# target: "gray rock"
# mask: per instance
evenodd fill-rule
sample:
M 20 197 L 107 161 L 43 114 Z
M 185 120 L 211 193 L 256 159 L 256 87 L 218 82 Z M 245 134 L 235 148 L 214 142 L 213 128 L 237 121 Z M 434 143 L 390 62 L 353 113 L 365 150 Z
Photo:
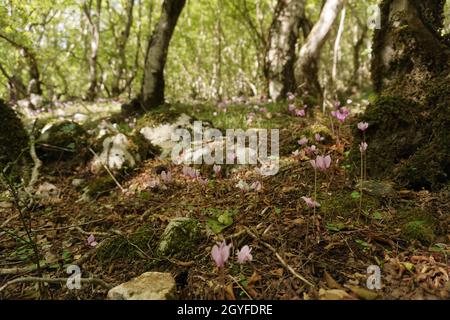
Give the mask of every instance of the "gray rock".
M 382 181 L 368 180 L 370 181 L 363 181 L 362 186 L 364 191 L 365 191 L 369 194 L 376 197 L 391 197 L 395 196 L 395 191 L 392 182 Z
M 73 179 L 71 184 L 73 185 L 71 186 L 78 187 L 82 186 L 85 182 L 87 180 L 83 179 Z
M 200 229 L 198 221 L 194 219 L 182 217 L 172 219 L 166 228 L 161 238 L 160 243 L 158 249 L 159 254 L 165 255 L 170 254 L 176 253 L 180 253 L 190 249 L 196 242 L 200 236 Z
M 107 299 L 112 300 L 163 300 L 174 299 L 176 295 L 176 284 L 175 280 L 170 273 L 151 272 L 147 272 L 129 281 L 121 284 L 108 291 Z

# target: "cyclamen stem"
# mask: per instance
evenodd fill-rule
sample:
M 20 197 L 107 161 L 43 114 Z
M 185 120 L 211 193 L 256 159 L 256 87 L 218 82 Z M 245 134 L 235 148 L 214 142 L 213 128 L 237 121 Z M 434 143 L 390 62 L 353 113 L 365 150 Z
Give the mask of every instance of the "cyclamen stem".
M 315 174 L 314 191 L 314 201 L 315 203 L 313 209 L 313 223 L 314 223 L 313 227 L 314 229 L 315 221 L 316 212 L 317 194 L 317 168 L 314 169 Z
M 363 191 L 364 173 L 364 151 L 361 151 L 361 170 L 360 189 L 360 197 L 359 206 L 360 216 L 362 213 L 362 201 Z

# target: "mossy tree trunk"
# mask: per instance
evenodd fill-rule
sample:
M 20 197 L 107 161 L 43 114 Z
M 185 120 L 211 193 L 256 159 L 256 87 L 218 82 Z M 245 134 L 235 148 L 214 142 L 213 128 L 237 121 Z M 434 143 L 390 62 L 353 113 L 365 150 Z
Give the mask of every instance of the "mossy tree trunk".
M 366 136 L 369 147 L 367 156 L 369 175 L 373 178 L 391 177 L 404 186 L 417 189 L 425 188 L 437 189 L 448 183 L 450 175 L 450 49 L 442 35 L 441 30 L 443 26 L 445 0 L 384 0 L 381 5 L 381 29 L 375 32 L 373 53 L 372 70 L 373 83 L 378 96 L 376 101 L 368 108 L 362 119 L 370 123 Z M 361 133 L 355 132 L 357 138 L 354 153 L 358 154 L 357 144 L 360 140 Z
M 23 164 L 23 160 L 27 158 L 28 152 L 27 153 L 29 140 L 28 135 L 21 121 L 13 109 L 6 104 L 0 98 L 0 170 L 2 173 L 7 166 L 6 175 L 11 173 L 15 175 L 20 173 L 19 167 Z

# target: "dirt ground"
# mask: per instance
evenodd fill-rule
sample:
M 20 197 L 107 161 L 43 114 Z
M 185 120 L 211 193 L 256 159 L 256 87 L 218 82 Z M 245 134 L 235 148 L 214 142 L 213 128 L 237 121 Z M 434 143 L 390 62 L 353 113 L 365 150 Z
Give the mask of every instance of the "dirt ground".
M 110 285 L 117 285 L 148 271 L 171 272 L 177 280 L 180 299 L 448 299 L 450 292 L 448 256 L 450 252 L 450 192 L 433 193 L 396 188 L 388 195 L 363 194 L 361 211 L 354 195 L 357 190 L 353 176 L 345 167 L 346 153 L 352 142 L 350 130 L 343 130 L 339 145 L 334 139 L 320 146 L 332 156 L 335 165 L 325 174 L 318 174 L 318 200 L 322 205 L 315 214 L 306 206 L 302 196 L 311 195 L 314 187 L 314 173 L 306 155 L 294 156 L 289 151 L 281 154 L 279 174 L 262 178 L 249 166 L 223 172 L 223 177 L 214 177 L 211 167 L 204 166 L 199 169 L 210 180 L 206 186 L 182 175 L 182 165 L 175 165 L 168 160 L 149 159 L 133 170 L 121 182 L 123 190 L 113 186 L 87 203 L 79 200 L 84 190 L 73 185 L 73 179 L 96 180 L 87 165 L 73 161 L 55 161 L 43 167 L 39 179 L 57 185 L 59 192 L 55 201 L 36 200 L 24 210 L 31 218 L 31 227 L 41 255 L 40 271 L 33 262 L 33 251 L 24 239 L 26 235 L 16 207 L 5 199 L 0 208 L 0 292 L 1 299 L 106 299 L 107 289 L 95 283 L 84 284 L 81 290 L 67 290 L 65 283 L 14 283 L 2 288 L 9 281 L 19 277 L 37 277 L 66 278 L 66 265 L 79 265 L 84 277 L 100 278 Z M 170 220 L 175 217 L 189 217 L 197 219 L 204 226 L 213 213 L 232 211 L 232 224 L 217 235 L 202 229 L 202 236 L 189 250 L 169 256 L 159 256 L 156 250 L 160 237 Z M 247 244 L 252 247 L 253 261 L 244 265 L 230 262 L 221 276 L 211 258 L 211 246 L 224 239 L 238 249 Z M 366 286 L 368 266 L 380 266 L 382 289 L 369 291 Z M 149 188 L 147 182 L 157 177 L 162 170 L 172 172 L 173 182 L 158 188 Z M 236 185 L 240 179 L 250 182 L 260 181 L 261 191 L 242 192 Z M 298 146 L 294 135 L 281 133 L 281 149 L 294 149 Z M 428 219 L 423 214 L 434 221 L 417 232 L 409 232 L 405 225 Z M 301 132 L 308 124 L 303 122 L 289 132 Z M 97 246 L 87 245 L 87 239 L 92 234 L 97 242 Z

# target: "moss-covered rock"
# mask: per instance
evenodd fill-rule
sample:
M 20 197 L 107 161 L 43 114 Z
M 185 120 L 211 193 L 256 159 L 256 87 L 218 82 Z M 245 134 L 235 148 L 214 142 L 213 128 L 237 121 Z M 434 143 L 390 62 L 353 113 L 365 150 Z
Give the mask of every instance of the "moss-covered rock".
M 409 240 L 417 240 L 425 244 L 430 244 L 435 239 L 435 235 L 432 228 L 426 221 L 422 220 L 416 220 L 407 223 L 402 226 L 402 232 L 403 236 Z
M 331 141 L 332 135 L 332 134 L 331 130 L 327 127 L 319 123 L 315 123 L 306 127 L 303 133 L 304 137 L 305 136 L 315 143 L 317 143 L 315 139 L 315 134 L 320 134 L 320 136 L 324 138 L 324 143 Z
M 181 218 L 176 218 L 170 221 L 163 234 L 160 241 L 158 248 L 158 253 L 162 255 L 167 255 L 171 254 L 176 255 L 183 254 L 190 251 L 195 245 L 200 238 L 201 235 L 200 230 L 200 226 L 198 221 L 190 218 L 180 217 Z
M 37 141 L 37 152 L 40 159 L 49 161 L 56 160 L 67 160 L 75 158 L 75 157 L 83 159 L 88 153 L 86 148 L 88 136 L 87 132 L 77 123 L 70 121 L 64 121 L 62 122 L 52 123 L 45 125 L 40 136 Z
M 100 196 L 108 193 L 115 189 L 117 186 L 115 182 L 110 175 L 106 175 L 97 178 L 89 183 L 83 190 L 82 200 L 86 201 L 90 201 L 99 197 Z
M 147 226 L 143 226 L 129 236 L 117 236 L 106 244 L 98 249 L 97 257 L 102 265 L 108 265 L 111 261 L 125 259 L 130 260 L 140 258 L 145 259 L 153 253 L 156 249 L 157 242 L 151 240 L 155 238 L 155 229 Z
M 21 158 L 22 158 L 29 153 L 27 152 L 29 141 L 28 135 L 20 119 L 13 109 L 6 105 L 3 100 L 0 99 L 0 170 L 3 170 L 5 166 L 13 162 L 22 163 Z M 16 165 L 14 169 L 12 166 L 10 172 L 18 173 L 19 169 Z

